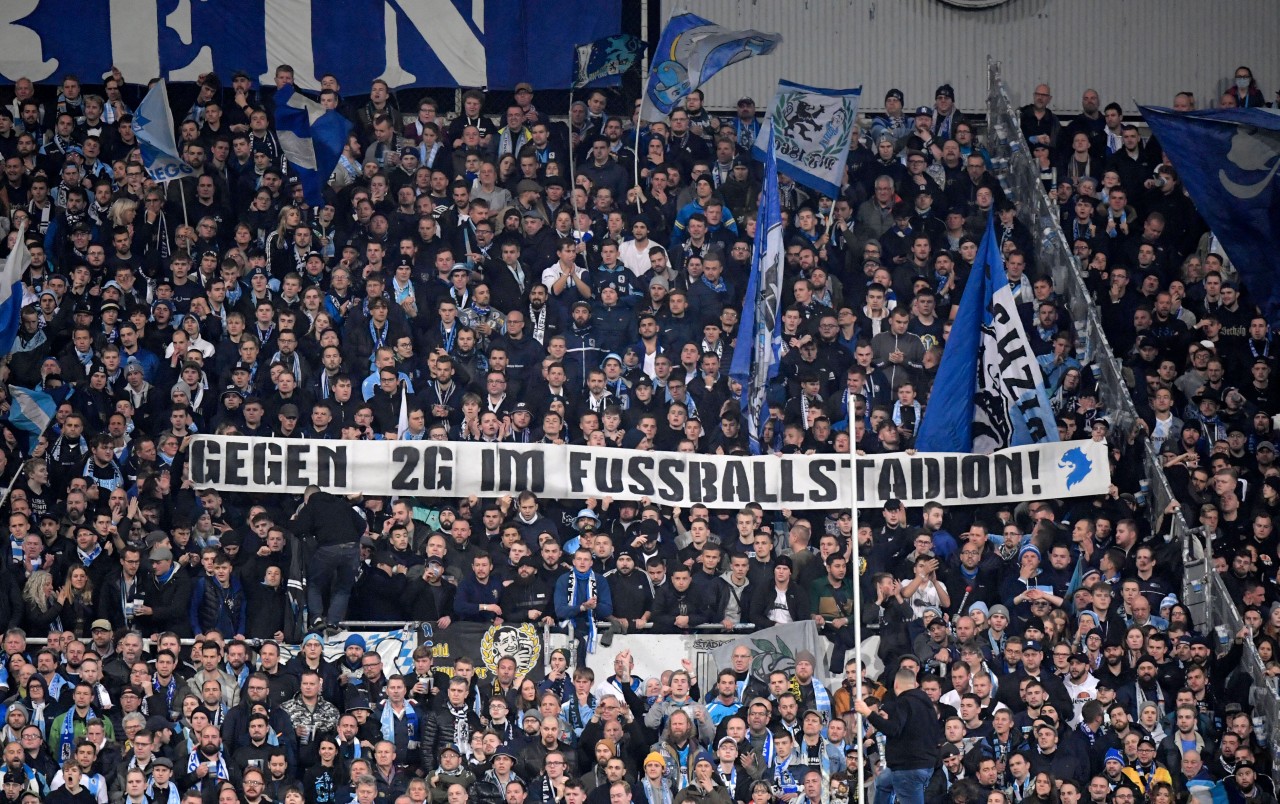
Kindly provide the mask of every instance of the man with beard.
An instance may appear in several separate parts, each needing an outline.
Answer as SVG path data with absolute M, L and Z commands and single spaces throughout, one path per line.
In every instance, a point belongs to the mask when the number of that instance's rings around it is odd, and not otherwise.
M 1259 786 L 1258 774 L 1254 761 L 1240 761 L 1236 766 L 1232 777 L 1224 782 L 1230 794 L 1235 793 L 1241 799 L 1249 804 L 1276 804 L 1275 796 L 1267 792 Z
M 1090 663 L 1086 654 L 1078 652 L 1071 654 L 1068 660 L 1068 674 L 1063 683 L 1074 705 L 1074 716 L 1070 722 L 1073 727 L 1081 724 L 1084 705 L 1096 698 L 1098 681 L 1090 671 Z
M 554 618 L 551 600 L 551 589 L 538 572 L 539 560 L 530 555 L 525 555 L 516 566 L 516 577 L 507 585 L 503 589 L 500 596 L 500 608 L 504 615 L 504 621 L 516 623 L 552 623 Z
M 636 555 L 629 549 L 619 551 L 616 557 L 616 568 L 604 574 L 609 585 L 613 603 L 613 612 L 609 620 L 613 628 L 622 633 L 626 633 L 651 620 L 654 601 L 653 592 L 647 575 L 643 572 L 636 572 Z
M 179 773 L 179 787 L 186 789 L 196 788 L 203 791 L 205 783 L 216 786 L 219 781 L 229 781 L 231 777 L 228 764 L 222 752 L 221 736 L 217 727 L 211 724 L 206 726 L 200 731 L 196 748 L 188 756 L 185 766 Z
M 557 716 L 546 716 L 540 721 L 535 741 L 526 746 L 520 753 L 520 758 L 526 768 L 544 768 L 554 762 L 557 754 L 563 755 L 563 760 L 568 763 L 567 768 L 557 768 L 572 776 L 576 776 L 576 753 L 571 746 L 559 739 L 561 731 L 561 722 Z
M 1125 705 L 1131 717 L 1136 719 L 1143 705 L 1150 700 L 1159 706 L 1162 718 L 1170 709 L 1171 697 L 1168 691 L 1164 689 L 1158 678 L 1158 667 L 1154 659 L 1149 655 L 1144 654 L 1137 661 L 1135 669 L 1136 678 L 1129 683 L 1117 688 L 1117 700 Z

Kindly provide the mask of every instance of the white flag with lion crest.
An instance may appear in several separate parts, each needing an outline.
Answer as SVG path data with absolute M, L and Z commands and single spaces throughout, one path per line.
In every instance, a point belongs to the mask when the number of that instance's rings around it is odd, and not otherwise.
M 834 198 L 838 196 L 845 179 L 845 169 L 852 131 L 856 121 L 862 88 L 839 90 L 809 87 L 781 79 L 768 115 L 755 139 L 754 158 L 764 162 L 763 146 L 769 142 L 769 128 L 773 129 L 778 170 L 800 184 Z

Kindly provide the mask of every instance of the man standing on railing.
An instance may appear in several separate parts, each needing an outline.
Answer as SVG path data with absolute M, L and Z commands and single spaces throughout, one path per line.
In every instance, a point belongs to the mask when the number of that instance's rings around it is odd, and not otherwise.
M 312 629 L 337 632 L 337 623 L 345 620 L 360 558 L 359 543 L 368 526 L 348 501 L 310 486 L 305 493 L 303 506 L 293 518 L 296 535 L 311 543 L 313 551 L 307 562 L 307 603 Z

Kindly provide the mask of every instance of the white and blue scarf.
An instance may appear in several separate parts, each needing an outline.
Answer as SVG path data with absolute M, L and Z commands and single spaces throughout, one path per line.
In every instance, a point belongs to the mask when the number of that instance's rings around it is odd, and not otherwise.
M 380 727 L 383 738 L 389 742 L 396 744 L 395 722 L 397 718 L 402 717 L 405 723 L 408 741 L 407 749 L 412 751 L 418 749 L 419 735 L 419 720 L 417 712 L 413 705 L 406 701 L 404 705 L 405 709 L 402 716 L 398 716 L 394 711 L 392 703 L 389 701 L 384 704 L 380 720 Z
M 206 775 L 205 779 L 209 779 L 212 776 L 220 780 L 229 780 L 229 774 L 225 761 L 220 752 L 217 756 L 216 765 L 212 774 Z M 204 761 L 204 756 L 197 750 L 190 752 L 187 768 L 188 774 L 194 774 L 199 765 Z M 194 789 L 201 790 L 203 782 L 196 782 L 193 786 Z
M 585 573 L 580 573 L 575 569 L 568 574 L 567 591 L 568 602 L 576 612 L 580 610 L 582 605 L 588 600 L 597 596 L 597 580 L 594 571 L 589 570 Z M 595 653 L 597 638 L 597 632 L 593 612 L 583 610 L 587 623 L 587 653 Z M 561 624 L 566 625 L 575 617 Z

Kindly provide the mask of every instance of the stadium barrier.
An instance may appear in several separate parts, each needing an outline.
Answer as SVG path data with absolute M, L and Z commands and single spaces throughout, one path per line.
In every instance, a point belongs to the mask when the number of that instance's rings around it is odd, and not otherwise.
M 1019 112 L 1010 99 L 999 62 L 988 59 L 987 146 L 994 171 L 1007 195 L 1017 203 L 1019 220 L 1032 231 L 1037 266 L 1049 269 L 1056 290 L 1063 296 L 1076 326 L 1079 358 L 1094 371 L 1100 399 L 1112 423 L 1111 432 L 1125 439 L 1139 418 L 1129 390 L 1131 380 L 1111 348 L 1082 277 L 1082 270 L 1059 224 L 1056 208 L 1045 192 L 1019 124 Z M 1212 623 L 1219 650 L 1223 650 L 1242 626 L 1241 619 L 1219 576 L 1212 569 L 1212 552 L 1201 529 L 1192 530 L 1179 510 L 1166 511 L 1174 497 L 1159 456 L 1159 444 L 1149 439 L 1141 439 L 1146 478 L 1140 496 L 1153 533 L 1167 532 L 1167 538 L 1180 546 L 1182 556 L 1180 601 L 1191 610 L 1193 621 L 1202 628 Z M 1280 738 L 1280 694 L 1276 679 L 1269 677 L 1253 643 L 1247 643 L 1241 668 L 1253 678 L 1252 700 L 1255 731 L 1274 750 Z

